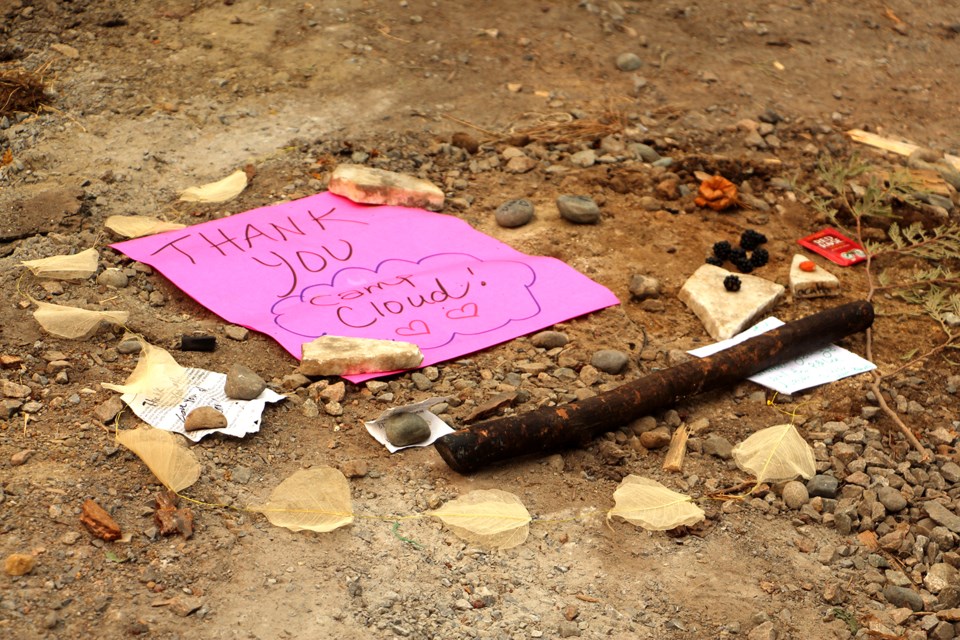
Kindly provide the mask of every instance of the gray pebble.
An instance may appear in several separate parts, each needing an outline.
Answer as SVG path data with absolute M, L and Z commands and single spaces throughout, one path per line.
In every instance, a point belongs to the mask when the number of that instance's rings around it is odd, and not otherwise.
M 619 374 L 626 368 L 629 362 L 629 356 L 622 351 L 614 350 L 600 350 L 595 353 L 591 359 L 590 364 L 597 369 L 606 373 L 613 374 Z
M 811 497 L 820 497 L 832 499 L 836 498 L 839 486 L 839 482 L 835 477 L 820 474 L 816 474 L 807 483 L 807 489 Z
M 616 65 L 619 70 L 627 72 L 639 69 L 643 63 L 640 57 L 633 53 L 628 53 L 619 54 L 616 60 Z
M 566 334 L 561 332 L 548 330 L 537 333 L 531 339 L 532 344 L 537 348 L 551 349 L 565 346 L 570 341 Z
M 495 211 L 495 219 L 498 225 L 505 228 L 516 228 L 527 224 L 532 221 L 535 212 L 534 205 L 529 201 L 525 199 L 515 199 L 504 203 Z
M 785 484 L 782 491 L 782 498 L 787 507 L 794 510 L 798 509 L 808 502 L 809 498 L 809 494 L 807 488 L 802 482 L 796 481 L 790 481 Z
M 427 421 L 415 413 L 405 412 L 403 413 L 396 413 L 383 420 L 383 424 L 387 440 L 396 447 L 404 447 L 422 442 L 430 436 L 430 427 Z
M 940 470 L 941 474 L 945 480 L 951 483 L 955 483 L 960 482 L 960 466 L 950 460 L 942 465 Z
M 224 328 L 224 333 L 229 338 L 238 341 L 245 341 L 249 336 L 249 330 L 245 327 L 234 325 L 229 325 Z
M 940 503 L 932 500 L 923 503 L 923 510 L 936 522 L 942 525 L 954 533 L 960 533 L 960 518 L 948 508 Z
M 661 285 L 659 280 L 653 277 L 640 274 L 636 274 L 631 277 L 629 284 L 629 290 L 633 298 L 639 301 L 659 296 L 661 289 Z
M 665 168 L 671 166 L 674 162 L 674 158 L 667 156 L 666 157 L 662 157 L 652 163 L 652 166 L 657 167 L 663 167 Z
M 600 211 L 596 203 L 588 196 L 579 196 L 566 195 L 557 197 L 556 205 L 562 218 L 575 224 L 597 224 L 600 220 Z
M 244 365 L 234 364 L 229 369 L 224 387 L 224 391 L 228 398 L 243 400 L 251 400 L 258 397 L 262 393 L 266 387 L 265 381 L 255 372 Z
M 101 285 L 113 288 L 122 288 L 127 286 L 129 282 L 129 278 L 119 269 L 113 268 L 109 268 L 100 273 L 97 277 L 97 283 Z
M 575 637 L 580 637 L 581 632 L 576 622 L 563 620 L 559 623 L 557 631 L 560 638 Z
M 877 497 L 879 501 L 889 512 L 894 513 L 901 511 L 907 506 L 907 501 L 901 493 L 901 492 L 894 488 L 889 486 L 882 486 L 877 489 Z
M 707 437 L 703 442 L 703 453 L 707 455 L 712 455 L 724 460 L 728 460 L 732 458 L 732 450 L 733 446 L 728 439 L 722 436 L 714 434 Z
M 123 354 L 134 354 L 138 353 L 142 350 L 142 346 L 139 340 L 135 339 L 126 339 L 121 341 L 116 348 L 118 353 Z
M 651 164 L 661 159 L 660 154 L 651 146 L 641 143 L 632 143 L 629 148 L 632 153 L 643 161 Z
M 889 585 L 884 588 L 883 593 L 884 598 L 890 603 L 896 607 L 909 608 L 915 611 L 921 611 L 924 607 L 923 599 L 920 595 L 911 589 L 893 585 Z
M 252 479 L 253 473 L 250 468 L 242 466 L 237 466 L 231 469 L 231 479 L 236 482 L 245 485 Z
M 411 375 L 411 379 L 415 386 L 420 391 L 426 391 L 432 388 L 433 384 L 426 375 L 420 372 L 415 372 Z

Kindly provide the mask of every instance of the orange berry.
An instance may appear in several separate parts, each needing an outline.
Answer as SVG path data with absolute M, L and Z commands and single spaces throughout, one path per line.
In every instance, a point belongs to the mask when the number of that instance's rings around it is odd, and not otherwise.
M 804 261 L 799 264 L 799 268 L 803 271 L 808 272 L 812 272 L 816 270 L 816 266 L 814 262 L 810 261 Z

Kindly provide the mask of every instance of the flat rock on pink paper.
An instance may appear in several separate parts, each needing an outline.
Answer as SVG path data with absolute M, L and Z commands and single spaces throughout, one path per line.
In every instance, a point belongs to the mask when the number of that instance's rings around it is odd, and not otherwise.
M 270 335 L 298 360 L 301 356 L 301 344 L 324 335 L 400 340 L 418 344 L 424 355 L 423 366 L 457 357 L 524 335 L 573 317 L 619 303 L 613 293 L 556 259 L 528 256 L 476 230 L 458 218 L 414 208 L 360 205 L 327 192 L 295 201 L 269 206 L 181 229 L 110 245 L 133 259 L 151 265 L 198 302 L 226 320 Z M 379 374 L 349 376 L 356 382 Z

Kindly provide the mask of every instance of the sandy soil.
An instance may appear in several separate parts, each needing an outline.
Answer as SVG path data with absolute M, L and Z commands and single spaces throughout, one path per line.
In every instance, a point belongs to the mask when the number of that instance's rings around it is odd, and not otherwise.
M 794 412 L 824 471 L 832 469 L 829 448 L 850 434 L 878 445 L 899 467 L 952 461 L 953 445 L 927 437 L 936 429 L 954 430 L 958 406 L 946 380 L 960 371 L 948 358 L 930 359 L 894 392 L 922 407 L 905 418 L 927 446 L 943 445 L 935 462 L 919 464 L 887 417 L 861 418 L 870 401 L 863 376 L 812 389 L 773 407 L 764 388 L 748 383 L 686 401 L 654 418 L 670 429 L 705 417 L 710 428 L 693 439 L 682 474 L 661 471 L 665 449 L 642 450 L 630 424 L 580 450 L 507 464 L 469 476 L 457 475 L 430 447 L 388 455 L 360 425 L 389 406 L 443 394 L 457 398 L 442 417 L 456 427 L 477 405 L 514 386 L 512 376 L 543 364 L 541 375 L 524 376 L 514 413 L 573 399 L 577 389 L 600 392 L 682 359 L 681 352 L 713 341 L 675 293 L 717 242 L 752 227 L 767 235 L 770 263 L 756 274 L 785 284 L 796 240 L 826 225 L 796 188 L 817 189 L 817 161 L 853 153 L 846 129 L 861 128 L 957 154 L 955 90 L 959 63 L 957 13 L 943 2 L 598 2 L 253 1 L 0 0 L 0 47 L 4 68 L 41 70 L 49 85 L 50 105 L 0 120 L 0 151 L 12 151 L 0 174 L 3 304 L 0 308 L 0 352 L 19 360 L 2 378 L 30 388 L 29 402 L 0 422 L 0 554 L 34 553 L 33 572 L 0 580 L 0 633 L 9 638 L 125 637 L 199 638 L 814 638 L 955 636 L 922 614 L 898 616 L 867 575 L 878 570 L 854 534 L 786 506 L 774 490 L 742 501 L 712 501 L 710 493 L 748 479 L 733 463 L 702 451 L 711 434 L 735 443 Z M 328 381 L 290 389 L 297 362 L 265 335 L 226 338 L 225 323 L 157 274 L 104 247 L 103 221 L 112 214 L 144 214 L 191 224 L 322 191 L 335 164 L 352 160 L 421 176 L 445 187 L 448 213 L 526 253 L 556 257 L 616 292 L 623 304 L 555 326 L 572 339 L 561 351 L 538 349 L 526 337 L 439 366 L 431 388 L 421 390 L 408 373 L 389 378 L 389 404 L 363 385 L 348 385 L 339 416 L 312 402 Z M 233 362 L 250 366 L 291 399 L 266 409 L 262 430 L 241 440 L 211 436 L 195 447 L 204 475 L 186 495 L 214 506 L 193 505 L 197 529 L 191 538 L 155 536 L 150 504 L 158 483 L 93 412 L 112 396 L 99 382 L 122 382 L 137 358 L 117 351 L 123 331 L 104 331 L 84 342 L 46 336 L 35 324 L 27 297 L 69 304 L 109 303 L 132 312 L 131 329 L 173 351 L 183 334 L 201 330 L 219 336 L 215 353 L 173 352 L 180 363 L 224 372 Z M 282 479 L 312 465 L 348 470 L 358 521 L 331 534 L 291 533 L 242 508 L 264 500 Z M 480 487 L 510 490 L 536 517 L 527 543 L 496 552 L 463 543 L 432 518 L 400 520 Z M 634 472 L 693 495 L 708 514 L 705 523 L 678 538 L 603 519 L 619 480 Z M 874 359 L 886 371 L 941 340 L 939 325 L 889 296 L 879 298 Z M 20 261 L 96 246 L 102 249 L 101 267 L 132 268 L 129 286 L 112 290 L 92 280 L 58 287 L 21 274 Z M 721 172 L 753 197 L 754 207 L 720 214 L 694 206 L 695 171 Z M 257 173 L 243 195 L 220 206 L 181 203 L 178 192 L 249 166 Z M 835 268 L 844 289 L 839 300 L 785 300 L 774 312 L 785 321 L 866 295 L 864 270 Z M 631 363 L 621 375 L 599 373 L 594 385 L 551 375 L 560 367 L 581 371 L 601 348 L 627 352 Z M 78 521 L 86 498 L 98 501 L 132 537 L 112 544 L 91 537 Z M 589 195 L 602 207 L 601 223 L 584 227 L 561 220 L 553 201 L 561 194 Z M 515 230 L 499 227 L 492 216 L 501 203 L 523 196 L 535 204 L 536 220 Z M 635 273 L 658 278 L 663 292 L 651 301 L 632 300 L 628 282 Z M 629 155 L 629 143 L 647 144 L 674 164 L 659 168 Z M 510 172 L 503 151 L 516 146 L 536 162 L 526 173 Z M 921 487 L 910 507 L 884 524 L 919 522 Z M 587 148 L 614 159 L 578 167 L 569 156 Z M 456 132 L 484 143 L 475 155 L 448 145 Z M 904 160 L 859 147 L 859 153 L 883 168 Z M 630 72 L 617 69 L 623 53 L 636 53 L 643 65 Z M 769 125 L 762 146 L 748 137 L 762 119 Z M 66 380 L 57 380 L 49 362 L 68 360 Z M 862 334 L 843 345 L 863 354 Z M 920 591 L 919 576 L 894 558 Z M 127 411 L 122 428 L 138 424 Z

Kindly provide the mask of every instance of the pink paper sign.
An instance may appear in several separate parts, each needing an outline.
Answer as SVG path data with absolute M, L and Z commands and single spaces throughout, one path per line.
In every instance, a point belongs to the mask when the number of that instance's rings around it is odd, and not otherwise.
M 541 329 L 569 318 L 619 303 L 613 293 L 556 259 L 528 256 L 476 230 L 456 217 L 411 208 L 361 205 L 330 193 L 262 208 L 178 230 L 114 244 L 114 248 L 136 260 L 154 267 L 197 301 L 226 320 L 268 334 L 299 360 L 303 343 L 325 334 L 415 342 L 424 354 L 423 366 L 450 359 Z

